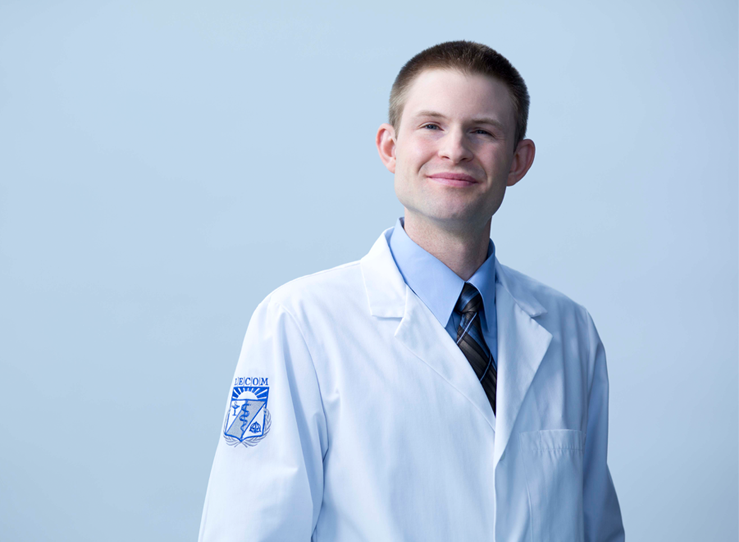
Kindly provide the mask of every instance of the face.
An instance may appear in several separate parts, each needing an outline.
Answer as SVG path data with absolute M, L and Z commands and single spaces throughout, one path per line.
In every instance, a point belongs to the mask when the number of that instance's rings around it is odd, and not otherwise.
M 514 184 L 523 177 L 533 161 L 533 142 L 525 140 L 517 147 L 514 140 L 515 120 L 513 104 L 507 87 L 499 81 L 483 75 L 465 75 L 455 70 L 435 69 L 422 72 L 409 87 L 397 134 L 391 125 L 381 125 L 377 138 L 378 150 L 387 168 L 395 174 L 395 188 L 397 196 L 406 210 L 406 219 L 429 222 L 449 230 L 489 225 L 492 216 L 501 205 L 506 187 Z

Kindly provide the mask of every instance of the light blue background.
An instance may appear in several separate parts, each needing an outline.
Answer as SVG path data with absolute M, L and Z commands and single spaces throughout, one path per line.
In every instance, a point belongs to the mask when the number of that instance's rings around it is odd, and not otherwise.
M 507 56 L 526 78 L 532 98 L 529 134 L 539 147 L 535 165 L 523 182 L 511 189 L 492 225 L 499 260 L 560 290 L 590 309 L 606 346 L 611 382 L 610 462 L 630 541 L 737 541 L 737 300 L 737 5 L 730 1 L 408 2 L 42 2 L 4 0 L 0 10 L 0 541 L 179 541 L 196 539 L 208 474 L 223 419 L 226 394 L 249 317 L 263 296 L 289 279 L 361 257 L 402 212 L 373 144 L 376 129 L 385 119 L 389 88 L 402 63 L 427 46 L 451 39 L 481 40 Z

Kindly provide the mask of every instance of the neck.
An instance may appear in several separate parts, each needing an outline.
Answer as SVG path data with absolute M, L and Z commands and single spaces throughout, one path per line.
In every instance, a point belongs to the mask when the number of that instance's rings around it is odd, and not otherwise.
M 486 259 L 490 236 L 491 219 L 478 227 L 468 225 L 454 229 L 443 228 L 439 225 L 416 216 L 405 209 L 404 228 L 406 233 L 415 243 L 441 261 L 461 278 L 466 281 L 473 275 Z

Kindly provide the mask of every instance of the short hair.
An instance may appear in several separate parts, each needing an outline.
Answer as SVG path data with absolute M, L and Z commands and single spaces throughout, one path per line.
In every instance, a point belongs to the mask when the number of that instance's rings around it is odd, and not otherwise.
M 417 54 L 402 67 L 392 86 L 389 104 L 389 123 L 398 130 L 408 91 L 417 76 L 427 69 L 454 69 L 468 75 L 479 74 L 491 77 L 505 84 L 509 90 L 513 104 L 516 123 L 515 138 L 516 145 L 525 138 L 530 100 L 526 84 L 519 73 L 506 58 L 488 46 L 479 43 L 467 41 L 450 41 L 433 46 Z

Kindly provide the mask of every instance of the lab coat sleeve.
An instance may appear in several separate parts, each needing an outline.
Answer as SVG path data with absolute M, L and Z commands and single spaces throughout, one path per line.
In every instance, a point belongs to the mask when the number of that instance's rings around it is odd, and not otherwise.
M 583 490 L 585 541 L 590 542 L 620 542 L 624 540 L 624 532 L 619 504 L 607 462 L 608 430 L 608 399 L 609 389 L 605 351 L 591 317 L 587 313 L 587 321 L 590 344 L 592 375 L 589 397 L 588 416 L 584 457 L 584 485 Z
M 232 404 L 231 388 L 242 378 L 268 385 L 267 407 L 271 424 L 267 433 L 256 444 L 248 446 L 231 438 L 230 444 L 224 436 L 225 422 L 222 427 L 209 481 L 200 529 L 200 542 L 273 541 L 277 542 L 310 541 L 322 503 L 323 487 L 323 459 L 327 445 L 326 424 L 317 377 L 306 339 L 295 318 L 281 305 L 268 297 L 257 308 L 250 321 L 229 393 L 226 416 Z

